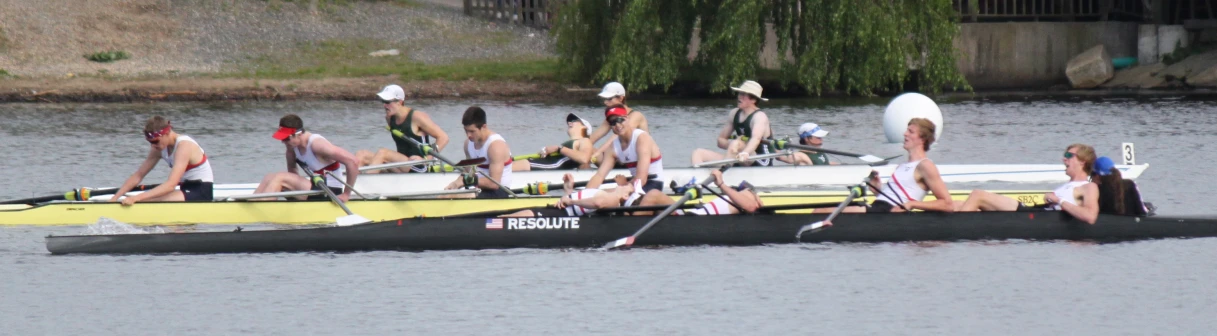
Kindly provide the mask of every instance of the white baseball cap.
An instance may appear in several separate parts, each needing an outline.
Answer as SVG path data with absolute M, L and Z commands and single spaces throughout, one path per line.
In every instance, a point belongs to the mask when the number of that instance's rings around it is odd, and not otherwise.
M 570 113 L 566 118 L 566 123 L 577 121 L 581 123 L 590 133 L 592 130 L 591 124 L 586 120 L 578 116 L 573 113 Z
M 814 123 L 804 123 L 799 127 L 798 131 L 800 138 L 811 136 L 823 138 L 830 132 L 821 128 L 818 124 Z
M 384 87 L 377 95 L 380 99 L 385 100 L 396 100 L 398 101 L 405 100 L 405 94 L 403 89 L 398 85 L 393 84 Z
M 618 96 L 626 96 L 626 91 L 623 85 L 617 82 L 610 82 L 604 86 L 602 90 L 598 95 L 600 97 L 606 99 L 612 98 Z

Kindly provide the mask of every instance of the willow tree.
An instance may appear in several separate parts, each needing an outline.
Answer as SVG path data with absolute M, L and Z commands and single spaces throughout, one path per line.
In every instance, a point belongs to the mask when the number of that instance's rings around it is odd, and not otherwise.
M 784 84 L 795 83 L 816 95 L 826 90 L 841 90 L 849 93 L 870 94 L 877 90 L 896 90 L 914 74 L 924 90 L 935 91 L 945 87 L 967 87 L 966 82 L 955 67 L 957 53 L 951 42 L 958 32 L 957 17 L 950 0 L 571 0 L 560 7 L 554 30 L 562 68 L 578 78 L 590 81 L 620 81 L 632 90 L 638 91 L 657 86 L 667 89 L 681 76 L 707 81 L 713 91 L 721 91 L 743 80 L 757 78 L 761 60 L 759 56 L 769 28 L 776 34 L 781 76 L 777 78 Z M 695 38 L 699 41 L 696 58 L 689 59 L 690 48 Z

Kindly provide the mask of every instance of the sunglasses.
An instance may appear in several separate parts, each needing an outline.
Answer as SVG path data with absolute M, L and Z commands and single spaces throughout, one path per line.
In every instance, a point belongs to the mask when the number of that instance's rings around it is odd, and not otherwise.
M 610 126 L 616 126 L 625 122 L 626 118 L 624 117 L 614 117 L 608 119 L 608 122 Z
M 159 137 L 155 137 L 153 138 L 146 138 L 147 141 L 152 145 L 157 145 L 159 142 Z
M 390 104 L 398 101 L 396 100 L 382 100 L 384 99 L 380 100 L 383 104 Z
M 1066 151 L 1063 156 L 1066 159 L 1070 159 L 1076 156 L 1074 153 Z

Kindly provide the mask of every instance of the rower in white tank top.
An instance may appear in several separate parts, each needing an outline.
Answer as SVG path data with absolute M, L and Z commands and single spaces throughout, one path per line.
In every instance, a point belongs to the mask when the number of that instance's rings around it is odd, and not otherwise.
M 594 189 L 583 189 L 570 194 L 569 198 L 576 201 L 593 197 L 601 192 L 601 190 L 593 188 Z M 564 208 L 569 216 L 581 216 L 592 213 L 596 209 L 590 209 L 575 205 L 571 205 Z
M 297 148 L 293 148 L 297 160 L 304 162 L 308 169 L 313 171 L 316 175 L 325 177 L 326 185 L 330 187 L 339 189 L 344 188 L 343 181 L 338 179 L 345 175 L 345 167 L 336 161 L 321 162 L 312 149 L 313 142 L 317 139 L 325 139 L 321 135 L 315 134 L 311 134 L 305 147 L 304 153 Z M 332 176 L 328 176 L 325 172 L 333 172 L 338 178 Z
M 1056 195 L 1060 203 L 1050 205 L 1046 209 L 1053 210 L 1062 210 L 1061 203 L 1068 203 L 1076 205 L 1081 205 L 1076 202 L 1077 198 L 1075 195 L 1075 189 L 1091 182 L 1087 181 L 1070 181 L 1053 190 L 1053 194 Z
M 702 215 L 728 215 L 733 214 L 733 206 L 729 203 L 730 198 L 724 195 L 696 209 L 684 210 L 681 214 Z
M 473 141 L 467 141 L 466 149 L 470 159 L 486 158 L 486 164 L 477 165 L 476 170 L 490 177 L 490 170 L 488 152 L 491 143 L 498 141 L 502 141 L 506 143 L 505 139 L 499 134 L 496 133 L 489 136 L 483 144 L 481 148 L 476 148 Z M 512 179 L 512 170 L 511 166 L 514 160 L 512 160 L 510 152 L 508 154 L 509 158 L 505 163 L 499 183 L 504 186 L 510 186 Z
M 637 153 L 636 146 L 638 137 L 646 131 L 639 129 L 635 129 L 632 134 L 628 146 L 622 149 L 620 141 L 612 141 L 617 163 L 624 165 L 632 175 L 637 175 L 637 164 L 639 159 Z M 656 175 L 656 180 L 663 181 L 663 173 L 662 154 L 661 156 L 651 159 L 648 174 Z
M 925 159 L 903 163 L 897 166 L 894 170 L 889 180 L 882 188 L 882 192 L 877 198 L 887 202 L 892 205 L 898 206 L 906 203 L 912 200 L 922 201 L 927 194 L 927 191 L 921 188 L 917 182 L 915 175 L 918 165 Z M 889 198 L 894 196 L 896 199 Z
M 199 144 L 189 136 L 178 134 L 175 144 L 171 147 L 176 150 L 181 142 L 186 141 L 191 142 L 198 146 L 202 157 L 201 161 L 196 164 L 188 165 L 182 177 L 180 182 L 189 181 L 214 182 L 214 175 L 210 164 L 207 159 L 205 152 Z M 161 150 L 161 157 L 168 165 L 171 170 L 174 164 L 174 158 L 173 153 L 169 152 L 169 147 Z

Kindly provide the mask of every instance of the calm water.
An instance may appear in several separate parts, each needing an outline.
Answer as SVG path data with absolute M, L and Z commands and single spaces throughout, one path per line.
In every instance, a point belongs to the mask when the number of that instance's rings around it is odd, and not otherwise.
M 578 250 L 540 250 L 283 254 L 180 256 L 48 256 L 41 237 L 83 231 L 80 227 L 0 227 L 0 335 L 119 334 L 127 335 L 202 334 L 722 334 L 1213 334 L 1212 310 L 1217 309 L 1217 269 L 1211 261 L 1216 239 L 1170 240 L 1104 245 L 1023 242 L 674 248 L 601 253 Z M 350 150 L 390 146 L 379 103 L 295 102 L 291 103 L 0 105 L 0 158 L 9 177 L 0 199 L 57 193 L 79 186 L 101 187 L 120 184 L 136 167 L 148 149 L 140 134 L 143 119 L 154 113 L 168 115 L 179 132 L 197 137 L 207 151 L 220 182 L 254 182 L 267 172 L 282 169 L 282 145 L 269 137 L 282 113 L 300 113 L 309 129 Z M 1205 147 L 1216 141 L 1214 102 L 1181 99 L 1109 100 L 965 101 L 943 103 L 945 134 L 930 156 L 940 163 L 1057 163 L 1064 147 L 1073 142 L 1093 143 L 1102 155 L 1117 156 L 1120 142 L 1136 142 L 1138 162 L 1153 165 L 1138 181 L 1146 198 L 1156 203 L 1163 215 L 1216 215 L 1207 186 L 1217 182 L 1207 168 L 1215 157 Z M 884 155 L 900 153 L 899 147 L 881 144 L 882 100 L 809 100 L 774 102 L 767 109 L 779 135 L 792 135 L 800 122 L 815 121 L 831 131 L 825 147 Z M 594 122 L 601 111 L 593 105 L 508 105 L 501 102 L 420 102 L 455 139 L 444 154 L 461 157 L 459 115 L 470 104 L 481 104 L 491 112 L 491 127 L 504 135 L 518 155 L 563 140 L 564 114 L 573 111 Z M 635 107 L 647 113 L 668 165 L 687 166 L 692 148 L 710 146 L 731 102 L 638 102 Z M 158 183 L 168 174 L 161 166 L 149 178 Z

